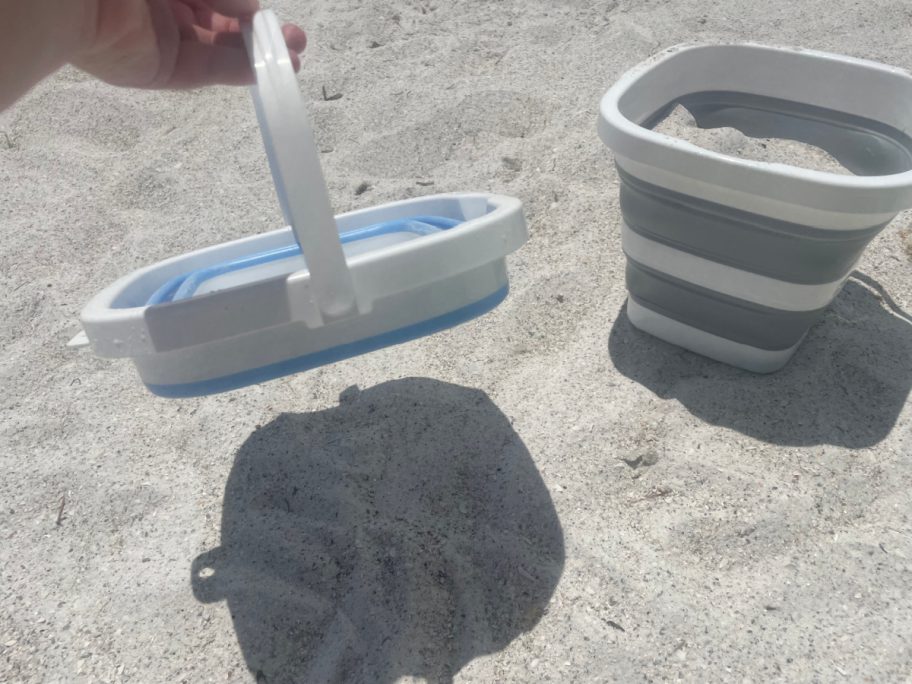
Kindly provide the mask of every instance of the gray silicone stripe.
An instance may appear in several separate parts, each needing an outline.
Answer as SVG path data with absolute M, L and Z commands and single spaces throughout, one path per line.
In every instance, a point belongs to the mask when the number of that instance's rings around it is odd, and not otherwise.
M 821 318 L 825 308 L 807 312 L 788 312 L 761 306 L 712 291 L 665 275 L 628 259 L 626 273 L 628 293 L 641 305 L 674 320 L 726 339 L 766 350 L 777 351 L 788 349 L 797 344 L 813 324 Z
M 815 106 L 774 98 L 735 92 L 714 91 L 695 93 L 682 97 L 648 119 L 644 127 L 653 128 L 675 105 L 682 105 L 691 112 L 700 128 L 732 127 L 749 136 L 794 140 L 816 146 L 828 152 L 852 173 L 864 176 L 888 175 L 909 171 L 912 167 L 912 138 L 905 133 L 881 122 Z
M 635 178 L 618 167 L 621 179 L 620 204 L 624 220 L 632 230 L 645 237 L 697 256 L 737 268 L 791 283 L 814 285 L 834 282 L 844 277 L 852 268 L 868 244 L 883 228 L 885 224 L 854 231 L 830 231 L 785 222 L 731 208 L 657 187 Z

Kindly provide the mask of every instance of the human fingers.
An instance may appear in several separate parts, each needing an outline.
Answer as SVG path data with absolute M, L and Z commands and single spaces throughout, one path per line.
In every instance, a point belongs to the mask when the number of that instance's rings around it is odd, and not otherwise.
M 212 85 L 251 85 L 254 81 L 254 75 L 247 55 L 244 50 L 214 42 L 203 42 L 199 40 L 182 40 L 174 67 L 166 87 L 177 89 L 186 89 Z
M 203 3 L 207 5 L 212 9 L 217 12 L 224 15 L 236 18 L 245 18 L 250 16 L 259 10 L 259 4 L 258 0 L 203 0 Z
M 195 41 L 205 45 L 221 47 L 235 50 L 247 57 L 247 50 L 242 35 L 236 32 L 213 32 L 198 26 L 183 27 L 181 31 L 182 41 Z M 302 31 L 300 36 L 291 35 L 290 44 L 295 48 L 289 47 L 289 57 L 296 72 L 300 69 L 301 64 L 297 46 L 307 43 Z
M 235 33 L 240 32 L 240 19 L 224 15 L 206 8 L 196 9 L 195 16 L 195 23 L 200 26 L 216 33 Z M 289 50 L 294 53 L 299 54 L 305 50 L 307 43 L 306 33 L 297 25 L 289 23 L 282 26 L 282 32 Z
M 283 26 L 282 32 L 287 46 L 292 54 L 296 56 L 304 52 L 307 45 L 307 37 L 305 32 L 299 26 L 292 24 L 287 24 Z

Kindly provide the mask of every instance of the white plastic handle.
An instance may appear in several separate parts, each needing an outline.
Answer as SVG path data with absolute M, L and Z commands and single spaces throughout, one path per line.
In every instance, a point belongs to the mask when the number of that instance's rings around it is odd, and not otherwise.
M 353 283 L 341 245 L 311 126 L 294 72 L 279 20 L 272 10 L 262 10 L 255 15 L 251 24 L 244 27 L 244 37 L 257 80 L 252 92 L 278 197 L 287 222 L 292 228 L 306 260 L 317 305 L 325 319 L 337 319 L 356 313 L 356 301 Z

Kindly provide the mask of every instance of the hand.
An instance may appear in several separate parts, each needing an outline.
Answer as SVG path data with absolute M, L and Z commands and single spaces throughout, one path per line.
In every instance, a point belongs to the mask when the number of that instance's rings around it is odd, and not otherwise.
M 258 0 L 80 0 L 86 4 L 84 38 L 70 61 L 77 67 L 110 84 L 136 88 L 182 89 L 218 84 L 229 85 L 245 85 L 253 82 L 254 77 L 240 31 L 240 20 L 248 18 L 258 10 Z M 295 69 L 300 69 L 299 53 L 306 47 L 306 35 L 298 26 L 286 25 L 283 32 Z

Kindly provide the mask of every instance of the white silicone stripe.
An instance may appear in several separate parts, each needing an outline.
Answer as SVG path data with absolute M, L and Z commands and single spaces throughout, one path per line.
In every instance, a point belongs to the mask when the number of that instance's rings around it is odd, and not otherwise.
M 632 176 L 648 183 L 673 191 L 731 207 L 755 214 L 802 225 L 837 231 L 866 229 L 889 222 L 894 217 L 894 213 L 876 214 L 854 214 L 843 212 L 821 210 L 785 203 L 756 193 L 742 192 L 699 181 L 693 177 L 683 176 L 673 172 L 634 161 L 615 153 L 615 160 L 620 167 Z
M 790 349 L 779 351 L 768 351 L 725 339 L 674 320 L 639 305 L 632 298 L 628 298 L 627 309 L 628 318 L 635 327 L 665 341 L 718 361 L 750 371 L 758 373 L 770 373 L 780 370 L 793 356 L 803 339 Z
M 624 224 L 622 230 L 622 241 L 624 252 L 637 263 L 681 280 L 730 296 L 760 305 L 785 311 L 810 311 L 826 307 L 838 293 L 851 271 L 838 281 L 820 285 L 803 285 L 790 283 L 738 269 L 681 251 L 641 236 Z

